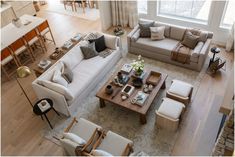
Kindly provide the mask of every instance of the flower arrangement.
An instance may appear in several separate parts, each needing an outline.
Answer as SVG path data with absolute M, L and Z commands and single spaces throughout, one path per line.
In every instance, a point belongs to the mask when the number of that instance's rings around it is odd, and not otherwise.
M 133 60 L 132 64 L 131 62 L 131 66 L 132 66 L 134 70 L 136 75 L 139 76 L 141 75 L 144 70 L 144 61 L 141 56 L 142 55 L 139 55 L 137 60 Z

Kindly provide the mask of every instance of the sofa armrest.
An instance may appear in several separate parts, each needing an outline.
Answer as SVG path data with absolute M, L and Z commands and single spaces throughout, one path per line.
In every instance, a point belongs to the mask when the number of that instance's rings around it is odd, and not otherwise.
M 210 46 L 211 44 L 212 39 L 207 39 L 200 52 L 199 57 L 198 64 L 200 68 L 199 67 L 199 71 L 202 67 L 208 55 Z
M 130 47 L 132 38 L 136 32 L 139 33 L 140 32 L 137 32 L 139 29 L 139 25 L 138 25 L 136 26 L 135 26 L 133 30 L 127 35 L 127 38 L 128 50 L 130 50 Z M 134 36 L 138 37 L 140 36 L 136 35 Z M 136 40 L 137 40 L 137 39 L 136 38 Z
M 213 32 L 208 32 L 208 36 L 207 37 L 208 39 L 212 39 L 213 35 Z
M 68 104 L 64 96 L 61 94 L 52 90 L 41 85 L 37 83 L 37 80 L 35 80 L 32 84 L 32 86 L 36 94 L 38 99 L 47 98 L 51 99 L 53 102 L 53 106 L 55 109 L 56 110 L 61 113 L 67 116 L 70 116 L 70 113 L 68 108 Z

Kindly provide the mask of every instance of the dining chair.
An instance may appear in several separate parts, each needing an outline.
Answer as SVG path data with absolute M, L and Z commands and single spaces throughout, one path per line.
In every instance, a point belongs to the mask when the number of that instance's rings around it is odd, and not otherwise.
M 23 38 L 21 38 L 17 40 L 9 46 L 9 47 L 12 51 L 14 55 L 16 58 L 16 59 L 20 66 L 21 65 L 22 65 L 21 61 L 19 57 L 19 55 L 24 54 L 24 52 L 27 52 L 30 57 L 30 59 L 33 63 L 34 60 L 32 54 L 24 41 Z M 26 63 L 25 61 L 24 65 Z
M 17 61 L 13 55 L 9 47 L 4 48 L 1 52 L 1 68 L 3 72 L 6 76 L 9 81 L 10 77 L 15 71 L 10 73 L 8 73 L 6 68 L 5 67 L 6 65 L 12 61 L 14 61 L 15 64 L 18 68 L 19 66 L 19 65 Z
M 46 41 L 47 40 L 52 42 L 56 45 L 54 38 L 49 25 L 47 20 L 45 21 L 36 28 L 38 32 L 38 33 L 43 40 Z M 50 33 L 52 39 L 50 39 L 46 38 L 46 34 L 49 33 Z
M 33 57 L 35 59 L 34 53 L 33 50 L 33 46 L 35 46 L 37 48 L 38 45 L 44 54 L 46 52 L 46 48 L 45 44 L 40 37 L 36 30 L 37 29 L 34 29 L 32 30 L 23 36 L 23 38 L 27 44 L 28 48 L 29 46 L 29 50 L 30 50 Z M 39 45 L 36 44 L 39 43 Z
M 78 6 L 78 7 L 82 7 L 83 11 L 83 13 L 85 13 L 86 1 L 87 0 L 74 0 L 73 4 L 74 4 L 75 11 L 77 12 L 77 4 Z
M 73 2 L 75 1 L 71 0 L 64 0 L 63 2 L 65 11 L 67 8 L 66 9 L 67 4 L 69 6 L 71 6 L 73 12 L 74 10 L 74 3 Z

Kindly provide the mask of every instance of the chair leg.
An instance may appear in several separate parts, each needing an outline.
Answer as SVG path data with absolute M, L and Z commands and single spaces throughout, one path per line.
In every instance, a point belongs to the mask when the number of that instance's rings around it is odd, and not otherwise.
M 36 59 L 34 55 L 33 51 L 30 45 L 28 45 L 27 50 L 28 54 L 29 53 L 31 61 L 34 62 Z
M 39 37 L 39 43 L 41 48 L 44 54 L 45 53 L 46 53 L 47 50 L 44 42 L 43 43 Z
M 54 45 L 56 45 L 53 35 L 51 31 L 50 26 L 49 29 L 52 39 L 54 43 Z
M 3 65 L 1 65 L 2 70 L 5 75 L 7 76 L 7 80 L 10 80 L 10 77 Z

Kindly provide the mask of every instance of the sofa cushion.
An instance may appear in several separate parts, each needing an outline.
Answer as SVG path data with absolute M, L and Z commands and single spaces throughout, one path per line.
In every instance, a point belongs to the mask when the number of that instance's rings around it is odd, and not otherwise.
M 64 65 L 62 69 L 62 77 L 69 83 L 71 83 L 73 79 L 73 72 L 72 71 L 68 66 Z
M 183 39 L 185 31 L 186 31 L 186 28 L 175 26 L 171 26 L 170 33 L 170 38 L 181 41 Z
M 151 40 L 161 40 L 165 38 L 164 36 L 164 32 L 165 28 L 164 26 L 159 26 L 161 27 L 150 27 L 151 35 Z
M 171 52 L 174 48 L 179 42 L 179 41 L 172 39 L 168 38 L 162 39 L 164 40 L 152 41 L 151 39 L 145 38 L 139 38 L 135 43 L 131 43 L 134 44 L 132 45 L 141 49 L 145 49 L 150 51 L 152 52 L 159 53 L 163 55 L 167 55 L 170 56 L 171 54 Z
M 159 22 L 155 22 L 154 26 L 160 27 L 161 26 L 165 26 L 164 35 L 165 37 L 169 38 L 170 36 L 170 27 L 171 29 L 170 25 L 163 23 Z
M 65 87 L 69 86 L 68 85 L 68 82 L 66 81 L 62 75 L 61 71 L 59 70 L 55 70 L 54 73 L 52 80 L 53 82 L 61 85 Z
M 72 69 L 83 60 L 84 57 L 80 48 L 80 45 L 82 44 L 78 44 L 75 46 L 60 59 L 63 63 L 71 69 Z M 88 44 L 88 43 L 89 42 L 85 41 L 81 43 L 83 43 L 83 45 Z
M 104 36 L 104 35 L 101 36 L 95 39 L 90 39 L 89 42 L 92 43 L 90 42 L 95 42 L 95 48 L 97 52 L 100 52 L 106 49 L 105 41 Z
M 199 41 L 193 50 L 191 50 L 191 53 L 192 57 L 197 58 L 195 57 L 199 57 L 200 52 L 204 44 L 201 40 L 200 43 Z
M 91 42 L 93 43 L 90 43 L 86 46 L 82 46 L 80 47 L 84 57 L 84 59 L 89 59 L 98 55 L 98 53 L 95 48 L 95 42 Z
M 191 49 L 194 49 L 198 41 L 199 37 L 200 36 L 193 35 L 190 31 L 186 31 L 186 33 L 185 33 L 183 41 L 181 43 L 185 46 Z
M 159 113 L 174 120 L 178 120 L 184 107 L 185 107 L 184 104 L 183 104 L 180 102 L 173 100 L 169 98 L 163 98 L 163 101 L 160 106 L 158 110 L 158 114 Z
M 153 27 L 154 25 L 154 21 L 151 22 L 139 23 L 140 33 L 140 37 L 150 38 L 151 36 L 150 27 Z

